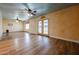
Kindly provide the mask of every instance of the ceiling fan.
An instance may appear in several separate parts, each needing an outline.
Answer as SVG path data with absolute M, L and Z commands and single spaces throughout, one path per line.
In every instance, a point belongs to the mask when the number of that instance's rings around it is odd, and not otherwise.
M 28 8 L 24 10 L 28 12 L 27 13 L 31 15 L 31 16 L 35 16 L 37 11 L 35 10 L 29 9 L 31 8 Z
M 33 9 L 32 11 L 32 7 L 31 9 L 30 4 L 27 3 L 23 3 L 23 5 L 27 8 L 24 9 L 27 13 L 28 14 L 31 16 L 35 16 L 37 11 Z

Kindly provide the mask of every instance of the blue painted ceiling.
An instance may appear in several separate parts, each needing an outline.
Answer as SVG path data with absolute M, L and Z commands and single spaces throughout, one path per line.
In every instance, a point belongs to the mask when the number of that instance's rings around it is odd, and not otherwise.
M 0 9 L 2 12 L 3 17 L 5 18 L 12 19 L 16 19 L 18 17 L 20 20 L 25 21 L 33 17 L 34 17 L 46 14 L 47 13 L 56 11 L 61 9 L 66 8 L 73 5 L 77 5 L 73 3 L 0 3 Z M 38 11 L 36 13 L 36 16 L 28 16 L 25 11 L 25 7 L 26 9 L 29 8 L 32 10 Z

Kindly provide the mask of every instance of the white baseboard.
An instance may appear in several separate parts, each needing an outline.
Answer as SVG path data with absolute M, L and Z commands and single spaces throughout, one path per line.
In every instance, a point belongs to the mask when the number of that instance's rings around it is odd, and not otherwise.
M 48 37 L 55 38 L 68 41 L 72 42 L 79 43 L 79 40 L 71 39 L 64 38 L 60 37 L 52 36 L 50 36 Z

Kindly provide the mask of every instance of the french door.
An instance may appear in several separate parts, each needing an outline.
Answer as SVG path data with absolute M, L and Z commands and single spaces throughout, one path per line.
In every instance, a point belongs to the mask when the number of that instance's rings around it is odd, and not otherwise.
M 42 31 L 42 21 L 39 21 L 38 24 L 38 31 L 41 35 Z
M 38 24 L 38 33 L 42 34 L 46 34 L 47 36 L 48 32 L 48 20 L 46 19 L 42 21 L 39 21 Z
M 48 34 L 48 20 L 47 19 L 43 21 L 43 34 Z

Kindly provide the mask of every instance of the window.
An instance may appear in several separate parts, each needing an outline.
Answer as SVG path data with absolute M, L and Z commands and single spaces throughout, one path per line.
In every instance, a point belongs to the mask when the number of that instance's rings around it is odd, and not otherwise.
M 38 32 L 41 33 L 42 33 L 42 21 L 39 21 L 38 26 Z
M 44 32 L 42 33 L 47 34 L 48 34 L 48 20 L 44 20 L 44 26 L 43 24 L 44 28 L 43 30 Z
M 25 27 L 27 29 L 29 29 L 29 24 L 26 24 Z

